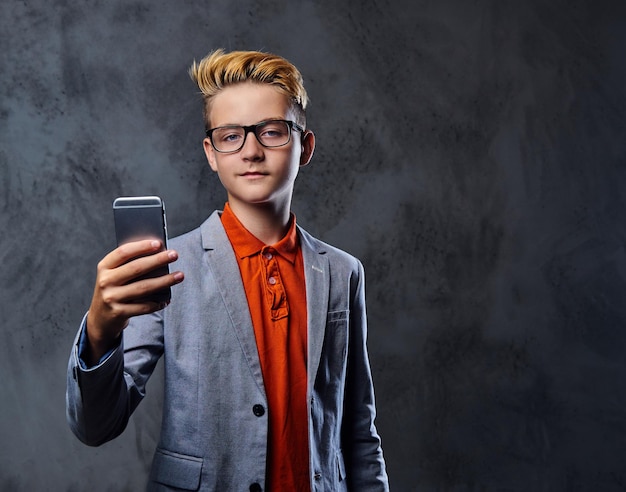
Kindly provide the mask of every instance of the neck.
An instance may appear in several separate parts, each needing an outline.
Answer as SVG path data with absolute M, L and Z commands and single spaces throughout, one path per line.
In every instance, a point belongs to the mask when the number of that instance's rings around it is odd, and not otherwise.
M 276 204 L 256 204 L 252 205 L 229 199 L 229 205 L 232 211 L 245 228 L 257 238 L 267 245 L 274 244 L 282 239 L 286 233 L 288 228 L 290 217 L 290 211 L 289 206 L 276 206 Z

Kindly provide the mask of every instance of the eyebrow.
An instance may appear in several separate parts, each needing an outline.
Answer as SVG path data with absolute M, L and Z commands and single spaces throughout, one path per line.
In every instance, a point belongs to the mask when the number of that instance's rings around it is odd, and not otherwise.
M 250 126 L 258 124 L 263 122 L 275 120 L 283 120 L 288 121 L 287 117 L 285 116 L 272 116 L 274 117 L 270 117 L 264 118 L 256 122 L 249 125 L 244 125 L 240 123 L 227 123 L 214 126 L 213 128 L 225 127 L 236 126 Z

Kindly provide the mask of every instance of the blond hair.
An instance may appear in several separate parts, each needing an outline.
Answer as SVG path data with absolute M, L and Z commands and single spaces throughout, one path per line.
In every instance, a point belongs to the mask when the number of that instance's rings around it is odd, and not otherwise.
M 194 61 L 189 70 L 189 74 L 199 88 L 204 100 L 203 114 L 206 128 L 210 128 L 209 118 L 212 100 L 221 90 L 230 85 L 248 81 L 269 84 L 275 87 L 289 98 L 292 108 L 296 114 L 297 123 L 304 127 L 306 126 L 305 114 L 308 98 L 301 74 L 297 68 L 287 60 L 277 55 L 256 51 L 235 51 L 227 53 L 221 48 L 210 53 L 199 62 Z

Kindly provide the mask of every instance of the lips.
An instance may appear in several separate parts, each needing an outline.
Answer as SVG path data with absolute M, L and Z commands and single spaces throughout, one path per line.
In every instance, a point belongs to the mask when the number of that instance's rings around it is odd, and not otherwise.
M 242 177 L 247 178 L 253 179 L 254 178 L 259 178 L 269 175 L 266 173 L 254 171 L 250 171 L 241 174 Z

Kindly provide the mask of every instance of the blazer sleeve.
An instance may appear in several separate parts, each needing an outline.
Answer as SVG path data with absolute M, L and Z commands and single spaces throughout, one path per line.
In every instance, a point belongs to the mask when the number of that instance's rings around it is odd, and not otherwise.
M 373 384 L 367 350 L 367 323 L 365 301 L 365 283 L 363 265 L 358 261 L 358 274 L 353 279 L 351 288 L 350 331 L 349 351 L 344 405 L 343 450 L 347 471 L 348 490 L 365 491 L 388 491 L 389 487 L 385 463 L 382 452 L 381 441 L 375 426 L 376 411 Z
M 162 320 L 160 313 L 133 318 L 123 333 L 120 345 L 95 367 L 86 368 L 82 365 L 79 356 L 79 341 L 86 327 L 87 315 L 83 318 L 81 326 L 73 344 L 68 366 L 66 396 L 66 417 L 71 430 L 84 443 L 91 446 L 98 446 L 118 436 L 126 428 L 130 416 L 145 395 L 145 386 L 155 367 L 163 351 Z M 134 330 L 133 336 L 129 337 L 125 334 L 129 330 Z M 125 344 L 125 338 L 133 339 L 131 344 Z

